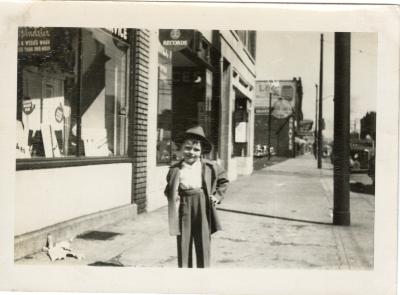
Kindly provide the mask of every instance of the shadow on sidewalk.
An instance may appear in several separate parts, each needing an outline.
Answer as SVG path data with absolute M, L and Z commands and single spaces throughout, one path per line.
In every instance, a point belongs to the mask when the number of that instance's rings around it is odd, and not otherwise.
M 375 188 L 372 184 L 368 185 L 364 184 L 360 182 L 355 182 L 357 183 L 350 183 L 350 189 L 352 192 L 366 194 L 370 195 L 374 195 L 375 193 Z
M 109 262 L 97 261 L 96 262 L 88 264 L 88 266 L 106 266 L 119 267 L 123 267 L 124 265 L 120 263 Z
M 270 218 L 275 219 L 284 220 L 288 221 L 301 222 L 313 224 L 326 225 L 332 225 L 332 223 L 323 222 L 306 220 L 290 218 L 286 217 L 282 217 L 270 215 L 263 214 L 250 212 L 236 210 L 223 208 L 217 208 L 217 210 L 227 212 L 242 214 L 247 215 L 262 217 Z

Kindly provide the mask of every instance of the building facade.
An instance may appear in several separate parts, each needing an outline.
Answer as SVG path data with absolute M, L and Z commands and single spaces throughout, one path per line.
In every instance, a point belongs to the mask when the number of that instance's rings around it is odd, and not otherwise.
M 212 151 L 208 157 L 224 166 L 231 181 L 242 175 L 250 174 L 252 170 L 252 142 L 253 130 L 252 123 L 254 111 L 253 103 L 255 90 L 255 32 L 247 31 L 210 31 L 180 30 L 180 38 L 175 30 L 159 30 L 150 33 L 150 64 L 151 80 L 158 80 L 157 84 L 150 85 L 148 143 L 148 211 L 166 205 L 166 200 L 163 194 L 166 175 L 170 164 L 180 159 L 179 147 L 174 144 L 174 140 L 187 129 L 194 125 L 201 125 L 212 144 Z M 190 45 L 181 49 L 185 42 Z
M 37 28 L 25 27 L 19 29 L 18 60 L 17 135 L 16 150 L 17 185 L 15 202 L 15 257 L 18 258 L 42 248 L 48 234 L 53 234 L 58 239 L 73 236 L 92 227 L 126 218 L 164 206 L 167 202 L 163 194 L 166 174 L 170 164 L 180 159 L 179 149 L 173 141 L 186 129 L 196 124 L 202 125 L 214 148 L 208 157 L 221 163 L 227 170 L 231 180 L 252 172 L 253 131 L 255 79 L 255 31 L 146 30 L 113 28 L 96 29 L 84 28 Z
M 302 110 L 302 97 L 303 95 L 301 78 L 293 78 L 293 80 L 276 80 L 256 81 L 255 116 L 254 139 L 254 144 L 263 146 L 272 147 L 277 156 L 286 157 L 294 157 L 296 154 L 296 131 L 303 117 Z

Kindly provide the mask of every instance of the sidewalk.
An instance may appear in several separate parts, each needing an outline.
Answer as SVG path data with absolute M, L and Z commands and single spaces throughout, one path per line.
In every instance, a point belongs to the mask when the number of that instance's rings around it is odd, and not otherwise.
M 241 268 L 239 267 L 342 269 L 373 269 L 373 261 L 374 196 L 371 194 L 351 192 L 351 227 L 332 226 L 333 188 L 332 166 L 324 161 L 322 170 L 316 169 L 316 162 L 312 156 L 302 156 L 256 171 L 253 175 L 240 178 L 230 184 L 228 193 L 219 211 L 224 230 L 212 235 L 212 267 L 219 268 Z M 166 207 L 155 211 L 140 215 L 134 220 L 129 220 L 94 230 L 105 233 L 116 233 L 117 235 L 107 240 L 75 239 L 72 244 L 73 250 L 87 257 L 81 261 L 71 258 L 61 261 L 51 262 L 45 253 L 39 253 L 15 262 L 19 264 L 55 264 L 59 265 L 72 264 L 126 266 L 176 267 L 176 239 L 168 235 Z M 371 181 L 365 176 L 356 176 L 365 184 Z

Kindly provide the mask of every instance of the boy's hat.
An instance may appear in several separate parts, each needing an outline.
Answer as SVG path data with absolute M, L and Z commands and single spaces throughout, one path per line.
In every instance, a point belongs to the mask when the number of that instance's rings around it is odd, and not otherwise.
M 193 138 L 198 140 L 202 142 L 202 152 L 203 154 L 207 154 L 211 151 L 212 147 L 211 143 L 209 141 L 205 136 L 203 129 L 201 126 L 195 126 L 185 131 L 185 133 L 178 139 L 178 143 L 181 144 L 187 139 L 189 138 Z

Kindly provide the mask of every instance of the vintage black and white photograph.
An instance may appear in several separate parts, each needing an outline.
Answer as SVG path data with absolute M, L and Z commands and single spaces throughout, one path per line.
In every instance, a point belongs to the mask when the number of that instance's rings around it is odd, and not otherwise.
M 123 25 L 107 22 L 90 26 L 71 23 L 58 25 L 35 22 L 16 25 L 17 38 L 14 42 L 15 68 L 13 106 L 15 130 L 13 241 L 13 267 L 52 267 L 58 271 L 66 266 L 94 270 L 186 269 L 295 271 L 362 271 L 372 275 L 379 270 L 376 251 L 377 235 L 376 216 L 380 214 L 376 203 L 396 196 L 377 194 L 376 186 L 386 187 L 387 180 L 376 173 L 379 161 L 378 147 L 395 148 L 398 144 L 397 133 L 389 143 L 384 129 L 379 129 L 377 122 L 386 116 L 378 103 L 386 98 L 379 85 L 381 36 L 377 30 L 337 29 L 270 29 L 264 26 L 209 26 L 180 24 L 151 26 Z M 382 161 L 399 161 L 382 157 Z
M 20 27 L 18 33 L 17 158 L 15 249 L 16 263 L 85 264 L 95 266 L 320 268 L 327 269 L 373 269 L 375 149 L 376 141 L 376 107 L 377 35 L 373 33 L 332 33 L 270 32 L 246 30 L 213 30 L 102 28 Z

